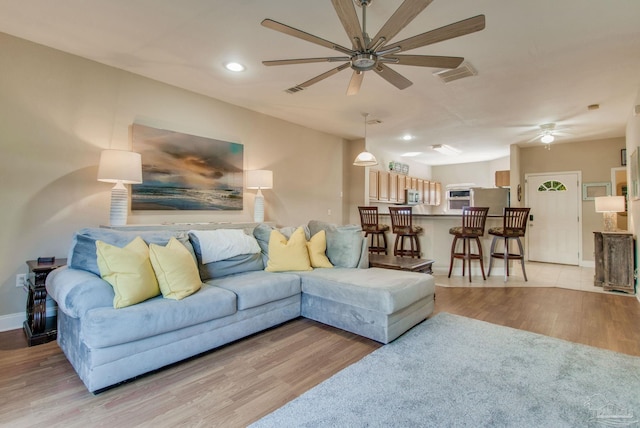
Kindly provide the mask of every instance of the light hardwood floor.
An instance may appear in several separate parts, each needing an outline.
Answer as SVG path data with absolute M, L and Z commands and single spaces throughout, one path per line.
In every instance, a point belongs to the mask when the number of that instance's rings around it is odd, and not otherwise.
M 301 318 L 114 388 L 95 396 L 86 390 L 55 342 L 28 348 L 21 330 L 0 333 L 0 426 L 128 427 L 134 426 L 172 427 L 176 426 L 203 427 L 215 426 L 236 427 L 245 426 L 272 411 L 380 347 L 378 343 L 308 320 Z M 640 304 L 635 297 L 564 289 L 529 287 L 437 287 L 436 312 L 448 312 L 629 354 L 640 356 Z

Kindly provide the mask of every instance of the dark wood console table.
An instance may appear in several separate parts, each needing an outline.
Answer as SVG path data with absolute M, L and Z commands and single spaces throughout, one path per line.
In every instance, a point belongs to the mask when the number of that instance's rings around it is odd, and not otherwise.
M 594 232 L 595 268 L 594 286 L 602 286 L 605 291 L 620 291 L 628 293 L 635 293 L 635 279 L 634 275 L 635 269 L 635 262 L 634 239 L 632 234 L 627 232 Z
M 28 294 L 26 306 L 26 319 L 24 322 L 23 327 L 27 340 L 28 346 L 43 344 L 56 339 L 57 333 L 56 316 L 46 317 L 46 300 L 47 294 L 45 286 L 45 282 L 49 273 L 59 267 L 66 265 L 67 259 L 56 259 L 51 263 L 40 263 L 36 260 L 26 261 L 29 268 L 28 285 Z

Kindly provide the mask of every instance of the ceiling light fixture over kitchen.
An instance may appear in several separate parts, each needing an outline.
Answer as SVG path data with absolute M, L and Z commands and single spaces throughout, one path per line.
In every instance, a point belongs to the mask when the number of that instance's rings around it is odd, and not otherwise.
M 367 134 L 367 121 L 368 113 L 364 113 L 364 127 L 365 125 L 364 140 L 365 150 L 358 155 L 354 161 L 352 165 L 359 166 L 374 166 L 378 164 L 377 160 L 373 154 L 367 151 L 367 144 L 366 140 Z
M 438 144 L 439 145 L 435 145 L 431 146 L 432 149 L 442 154 L 447 155 L 456 155 L 460 153 L 460 150 L 456 149 L 452 147 L 451 146 Z

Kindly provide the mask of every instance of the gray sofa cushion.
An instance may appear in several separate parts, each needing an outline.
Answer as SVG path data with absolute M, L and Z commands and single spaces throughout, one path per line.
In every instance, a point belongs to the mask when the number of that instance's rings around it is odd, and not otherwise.
M 165 299 L 161 296 L 125 308 L 115 309 L 111 306 L 92 309 L 86 312 L 81 322 L 81 336 L 88 346 L 95 348 L 101 348 L 134 341 L 201 323 L 236 313 L 236 295 L 228 290 L 204 284 L 199 291 L 181 300 Z
M 72 268 L 85 270 L 101 276 L 97 264 L 96 248 L 95 241 L 100 240 L 108 244 L 123 248 L 139 235 L 147 244 L 167 245 L 171 237 L 176 237 L 189 251 L 196 261 L 195 253 L 186 233 L 177 231 L 121 231 L 104 228 L 86 228 L 78 230 L 74 235 L 68 257 L 68 265 Z
M 237 295 L 237 302 L 238 310 L 244 310 L 289 297 L 301 293 L 300 279 L 296 274 L 280 273 L 276 273 L 262 271 L 258 272 L 249 272 L 217 279 L 210 281 L 207 283 L 231 291 Z
M 358 267 L 360 262 L 364 237 L 361 226 L 355 225 L 338 226 L 330 223 L 315 220 L 311 220 L 308 224 L 311 236 L 315 235 L 318 231 L 325 230 L 327 246 L 326 253 L 328 258 L 335 267 L 352 268 Z
M 195 234 L 189 233 L 188 235 L 193 246 L 201 279 L 205 281 L 210 279 L 219 278 L 244 272 L 251 271 L 264 270 L 264 264 L 260 253 L 250 254 L 244 254 L 232 257 L 227 259 L 205 264 L 202 264 L 202 257 L 199 240 Z
M 337 268 L 335 269 L 315 269 L 314 271 L 297 273 L 301 278 L 302 292 L 312 295 L 354 306 L 381 312 L 385 314 L 392 314 L 427 296 L 434 294 L 435 288 L 433 277 L 426 274 L 376 268 L 364 269 L 355 269 Z

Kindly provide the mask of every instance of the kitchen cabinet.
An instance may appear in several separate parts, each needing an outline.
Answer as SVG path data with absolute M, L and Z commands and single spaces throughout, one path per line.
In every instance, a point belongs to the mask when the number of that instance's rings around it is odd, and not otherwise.
M 390 173 L 383 171 L 378 171 L 378 201 L 383 202 L 389 202 L 389 183 Z
M 635 294 L 634 261 L 634 241 L 632 233 L 622 232 L 594 232 L 595 270 L 594 285 L 598 286 L 602 286 L 605 291 L 615 290 Z
M 406 181 L 407 177 L 403 175 L 397 175 L 397 180 L 398 198 L 397 202 L 402 204 L 406 202 L 405 197 Z
M 369 199 L 372 201 L 377 201 L 378 199 L 378 171 L 374 170 L 370 170 L 369 173 Z
M 495 186 L 498 187 L 506 187 L 510 186 L 510 171 L 508 170 L 503 170 L 499 171 L 495 171 Z

